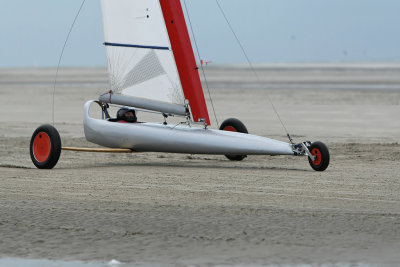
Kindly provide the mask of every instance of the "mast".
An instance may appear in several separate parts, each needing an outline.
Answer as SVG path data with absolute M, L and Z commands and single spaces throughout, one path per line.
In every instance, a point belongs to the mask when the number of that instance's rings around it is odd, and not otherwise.
M 185 97 L 189 102 L 194 121 L 197 122 L 204 119 L 206 124 L 210 126 L 210 121 L 198 70 L 184 16 L 180 0 L 160 0 L 161 7 L 168 33 L 177 68 Z

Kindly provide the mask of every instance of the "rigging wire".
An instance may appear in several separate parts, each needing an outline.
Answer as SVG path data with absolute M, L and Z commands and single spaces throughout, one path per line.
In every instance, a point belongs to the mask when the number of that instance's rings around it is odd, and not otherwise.
M 213 111 L 217 126 L 219 129 L 219 123 L 216 114 L 214 105 L 210 91 L 203 64 L 200 64 L 201 69 L 204 77 L 205 82 L 209 96 Z M 188 9 L 186 4 L 186 0 L 184 0 L 184 4 L 188 18 L 188 19 L 192 34 L 196 49 L 199 60 L 201 60 L 201 58 L 198 45 L 196 39 L 191 21 Z
M 74 26 L 84 5 L 86 1 L 87 0 L 83 0 L 81 5 L 76 15 L 70 28 L 63 46 L 59 59 L 56 72 L 53 88 L 52 105 L 52 123 L 54 127 L 55 121 L 54 115 L 55 111 L 55 95 L 56 87 L 58 76 L 60 66 L 64 52 L 65 49 L 70 36 Z
M 234 36 L 244 55 L 252 71 L 255 75 L 259 83 L 261 83 L 261 80 L 250 59 L 246 52 L 246 51 L 239 38 L 235 32 L 232 25 L 222 7 L 218 1 L 219 0 L 215 0 L 225 20 Z M 276 115 L 284 129 L 291 143 L 293 144 L 292 138 L 291 137 L 277 110 L 267 91 L 266 95 Z

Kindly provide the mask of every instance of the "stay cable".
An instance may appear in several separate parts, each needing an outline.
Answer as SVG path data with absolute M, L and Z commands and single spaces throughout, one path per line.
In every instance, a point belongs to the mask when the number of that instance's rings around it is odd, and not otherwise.
M 63 46 L 59 59 L 56 72 L 53 88 L 52 103 L 52 122 L 54 127 L 55 121 L 54 115 L 55 111 L 55 99 L 56 85 L 57 83 L 59 70 L 63 55 L 70 36 L 79 15 L 86 1 L 87 0 L 83 0 L 81 5 L 76 15 L 70 28 Z
M 256 77 L 259 83 L 261 83 L 261 80 L 250 59 L 246 52 L 246 51 L 239 38 L 233 28 L 233 27 L 228 18 L 222 7 L 218 1 L 219 0 L 215 0 L 217 5 L 223 16 L 226 22 L 234 36 L 244 55 L 252 71 Z M 266 94 L 269 101 L 276 115 L 284 129 L 291 143 L 293 143 L 292 139 L 288 131 L 279 114 L 272 100 L 267 92 Z

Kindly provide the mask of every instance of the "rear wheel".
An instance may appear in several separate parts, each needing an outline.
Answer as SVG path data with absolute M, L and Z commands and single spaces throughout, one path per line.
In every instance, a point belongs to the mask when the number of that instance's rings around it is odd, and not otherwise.
M 239 120 L 235 118 L 229 118 L 222 123 L 219 129 L 221 130 L 228 131 L 244 133 L 248 134 L 248 131 L 244 124 Z M 247 157 L 247 155 L 225 155 L 229 160 L 234 161 L 240 161 Z
M 59 134 L 57 130 L 52 126 L 47 124 L 41 126 L 36 129 L 32 136 L 30 144 L 30 153 L 31 159 L 33 163 L 37 168 L 42 169 L 52 169 L 57 163 L 59 159 L 61 152 L 61 139 Z
M 309 156 L 308 159 L 311 167 L 316 171 L 322 171 L 326 170 L 329 164 L 330 158 L 329 150 L 325 144 L 321 142 L 313 142 L 309 148 L 308 148 L 312 155 L 316 157 L 313 161 Z

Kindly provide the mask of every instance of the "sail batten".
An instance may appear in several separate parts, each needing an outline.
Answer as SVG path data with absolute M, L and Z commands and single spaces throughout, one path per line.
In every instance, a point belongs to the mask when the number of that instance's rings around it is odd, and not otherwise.
M 165 50 L 170 50 L 170 48 L 169 47 L 155 46 L 147 45 L 129 44 L 113 43 L 105 42 L 104 45 L 106 46 L 123 47 L 140 48 L 148 49 Z

